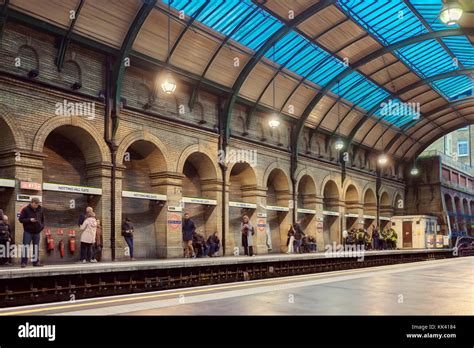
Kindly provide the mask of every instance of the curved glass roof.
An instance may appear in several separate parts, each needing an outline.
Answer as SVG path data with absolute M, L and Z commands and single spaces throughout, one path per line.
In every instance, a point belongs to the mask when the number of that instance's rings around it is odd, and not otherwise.
M 438 20 L 438 16 L 441 6 L 441 0 L 337 0 L 336 4 L 381 43 L 386 46 L 405 39 L 435 30 L 443 30 L 449 28 Z M 286 24 L 248 0 L 164 0 L 165 3 L 184 13 L 225 36 L 234 40 L 254 51 L 258 51 L 267 40 Z M 265 53 L 265 57 L 301 76 L 303 78 L 323 87 L 347 68 L 341 58 L 312 42 L 297 31 L 290 31 Z M 400 59 L 414 72 L 423 79 L 442 73 L 473 66 L 474 49 L 466 37 L 458 36 L 424 41 L 393 51 L 394 55 Z M 384 86 L 379 85 L 359 72 L 353 71 L 331 88 L 331 92 L 367 111 L 372 109 L 391 95 Z M 439 81 L 430 82 L 431 87 L 449 101 L 457 99 L 461 96 L 472 95 L 472 77 L 461 75 Z M 413 122 L 413 112 L 408 108 L 404 114 L 386 115 L 380 109 L 373 114 L 399 128 Z M 402 103 L 398 98 L 392 98 L 392 103 Z

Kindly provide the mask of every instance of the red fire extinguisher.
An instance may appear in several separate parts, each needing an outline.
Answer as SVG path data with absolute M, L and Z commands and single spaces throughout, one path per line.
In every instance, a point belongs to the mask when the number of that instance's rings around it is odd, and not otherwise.
M 63 257 L 64 257 L 65 253 L 64 241 L 61 239 L 59 243 L 59 248 L 60 256 Z
M 75 253 L 76 247 L 76 243 L 75 232 L 74 230 L 70 230 L 69 233 L 69 250 L 72 255 Z
M 51 233 L 50 229 L 47 229 L 46 233 L 47 247 L 47 251 L 53 251 L 55 246 L 54 245 L 54 239 Z

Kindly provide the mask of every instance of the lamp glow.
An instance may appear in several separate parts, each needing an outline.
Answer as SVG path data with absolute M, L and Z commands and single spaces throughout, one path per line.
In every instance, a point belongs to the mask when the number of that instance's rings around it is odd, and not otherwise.
M 415 176 L 419 174 L 419 169 L 415 167 L 413 167 L 410 172 L 411 175 L 414 176 Z
M 279 127 L 280 123 L 280 122 L 276 115 L 275 114 L 269 122 L 269 126 L 272 128 L 276 128 Z
M 380 165 L 384 165 L 387 164 L 388 160 L 388 158 L 385 154 L 381 154 L 378 158 L 378 162 Z
M 173 94 L 176 89 L 176 82 L 170 73 L 167 73 L 161 85 L 163 91 L 168 94 Z
M 463 10 L 457 1 L 448 1 L 444 3 L 443 4 L 440 14 L 440 20 L 444 23 L 448 25 L 453 25 L 457 23 L 461 17 L 463 13 Z
M 342 139 L 338 138 L 335 143 L 335 149 L 338 150 L 342 150 L 344 147 L 344 143 Z

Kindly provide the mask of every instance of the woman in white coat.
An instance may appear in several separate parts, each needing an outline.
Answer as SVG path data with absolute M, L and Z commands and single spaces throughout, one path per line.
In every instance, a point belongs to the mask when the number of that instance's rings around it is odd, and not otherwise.
M 95 213 L 91 212 L 88 212 L 86 218 L 80 227 L 81 232 L 82 232 L 80 240 L 81 243 L 80 262 L 84 263 L 89 262 L 98 262 L 94 259 L 92 259 L 92 247 L 95 242 L 96 236 L 97 223 Z
M 254 229 L 252 225 L 249 220 L 249 217 L 245 214 L 242 219 L 241 226 L 240 226 L 242 237 L 242 247 L 243 245 L 245 255 L 252 256 L 253 256 L 253 236 L 255 233 Z

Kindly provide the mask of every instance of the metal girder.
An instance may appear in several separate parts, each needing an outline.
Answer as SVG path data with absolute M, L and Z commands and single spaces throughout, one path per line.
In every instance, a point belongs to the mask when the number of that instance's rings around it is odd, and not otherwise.
M 349 137 L 351 142 L 353 138 L 368 119 L 370 119 L 376 111 L 380 108 L 380 104 L 393 98 L 399 98 L 399 96 L 411 90 L 419 87 L 434 81 L 441 80 L 450 77 L 462 75 L 470 74 L 474 73 L 474 68 L 469 69 L 455 70 L 443 73 L 426 78 L 409 85 L 403 88 L 380 101 L 380 103 L 370 110 L 358 123 L 351 133 Z M 376 125 L 383 121 L 383 117 L 380 117 L 365 134 L 361 141 L 363 143 L 368 135 Z M 373 149 L 378 142 L 388 130 L 392 128 L 393 124 L 390 124 L 387 128 L 376 141 L 372 147 Z M 411 101 L 414 98 L 410 98 Z M 421 114 L 420 117 L 421 120 Z
M 444 110 L 444 109 L 453 108 L 453 110 L 446 113 L 438 117 L 443 117 L 450 114 L 454 113 L 458 113 L 460 111 L 455 107 L 461 106 L 473 100 L 473 98 L 468 98 L 468 100 L 464 100 L 463 102 L 458 104 L 455 106 L 451 105 L 453 104 L 445 105 L 442 109 L 435 112 L 430 113 L 429 117 Z M 417 139 L 413 143 L 407 150 L 402 157 L 402 158 L 406 156 L 406 155 L 417 142 L 419 143 L 421 139 L 422 139 L 427 135 L 436 130 L 440 128 L 441 127 L 436 127 L 432 129 L 431 129 L 424 133 Z M 403 144 L 404 144 L 405 140 L 399 144 L 393 152 L 394 153 L 398 152 L 398 151 Z M 464 119 L 464 123 L 468 124 L 473 123 L 470 121 L 465 118 L 462 119 Z M 473 107 L 474 105 L 468 105 L 465 107 Z M 442 128 L 444 133 L 445 129 L 450 129 L 448 128 Z
M 156 4 L 157 0 L 144 0 L 140 9 L 134 19 L 127 33 L 120 50 L 116 57 L 116 60 L 114 64 L 112 79 L 115 83 L 113 102 L 113 110 L 112 114 L 115 121 L 113 124 L 112 132 L 113 136 L 116 133 L 118 125 L 118 116 L 120 108 L 120 103 L 122 88 L 122 86 L 125 69 L 124 61 L 128 56 L 135 40 L 144 22 Z
M 4 2 L 0 9 L 0 43 L 1 43 L 3 35 L 6 25 L 6 21 L 8 16 L 9 8 L 9 1 L 11 0 L 4 0 Z
M 266 52 L 277 42 L 300 24 L 331 4 L 335 3 L 335 0 L 322 0 L 319 2 L 312 5 L 302 12 L 292 20 L 278 30 L 272 35 L 267 40 L 255 53 L 250 59 L 240 73 L 233 86 L 232 92 L 227 101 L 222 116 L 223 118 L 220 123 L 223 127 L 222 132 L 226 142 L 230 135 L 230 127 L 232 111 L 236 99 L 243 84 L 253 69 L 261 59 Z
M 73 32 L 74 27 L 83 5 L 85 0 L 80 0 L 76 8 L 74 13 L 74 17 L 72 20 L 66 33 L 62 38 L 58 46 L 58 50 L 56 59 L 55 63 L 60 73 L 64 65 L 64 62 L 68 46 L 69 46 L 71 33 Z
M 236 32 L 248 21 L 254 16 L 254 12 L 250 12 L 249 14 L 244 17 L 241 21 L 221 42 L 219 46 L 212 56 L 209 60 L 200 77 L 194 87 L 191 94 L 189 104 L 190 109 L 192 110 L 196 101 L 198 92 L 205 77 L 210 67 L 222 49 Z
M 299 138 L 305 123 L 311 112 L 323 97 L 341 80 L 350 74 L 371 61 L 393 51 L 416 43 L 435 38 L 440 37 L 470 35 L 474 35 L 474 28 L 455 29 L 450 29 L 427 33 L 405 39 L 387 46 L 385 46 L 374 52 L 362 58 L 328 82 L 324 88 L 309 102 L 294 129 L 295 134 L 293 135 L 294 142 L 291 147 L 297 152 L 297 139 Z M 323 120 L 321 120 L 317 126 L 316 129 L 318 129 Z
M 205 7 L 209 4 L 210 0 L 206 0 L 195 12 L 193 16 L 191 16 L 185 27 L 180 33 L 172 47 L 168 53 L 165 63 L 168 64 L 175 50 L 179 44 L 181 40 L 187 32 L 194 22 L 197 16 L 203 11 Z

